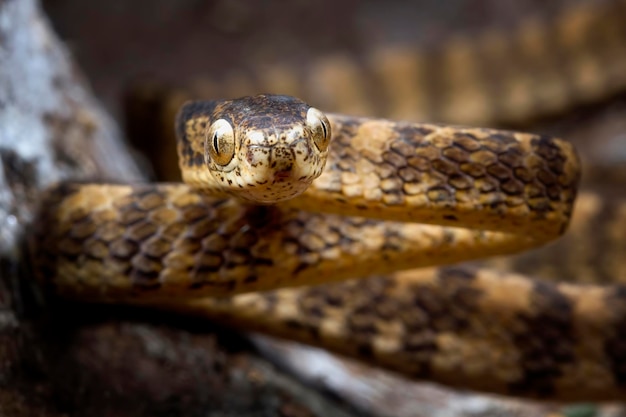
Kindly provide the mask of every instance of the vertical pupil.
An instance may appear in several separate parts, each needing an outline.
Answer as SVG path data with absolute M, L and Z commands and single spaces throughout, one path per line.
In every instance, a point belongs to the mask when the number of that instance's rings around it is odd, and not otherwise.
M 327 130 L 324 122 L 320 122 L 324 137 L 325 139 L 327 136 Z
M 213 145 L 216 152 L 219 153 L 218 140 L 218 136 L 216 131 L 213 136 Z

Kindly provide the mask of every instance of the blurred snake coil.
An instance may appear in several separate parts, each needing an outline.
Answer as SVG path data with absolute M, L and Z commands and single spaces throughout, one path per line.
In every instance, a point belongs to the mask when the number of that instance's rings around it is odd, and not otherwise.
M 569 401 L 624 399 L 626 392 L 626 267 L 616 259 L 625 255 L 626 200 L 607 201 L 592 192 L 580 193 L 573 213 L 582 167 L 573 146 L 560 139 L 527 133 L 326 113 L 327 121 L 310 120 L 310 106 L 291 97 L 267 95 L 225 100 L 181 102 L 203 92 L 153 98 L 165 132 L 178 111 L 175 142 L 185 184 L 176 182 L 133 185 L 64 183 L 45 194 L 30 249 L 36 273 L 43 286 L 61 296 L 96 302 L 139 303 L 201 316 L 322 347 L 418 379 L 486 392 Z M 470 41 L 452 43 L 428 58 L 413 51 L 386 50 L 374 54 L 364 76 L 346 64 L 333 76 L 320 65 L 312 70 L 340 101 L 327 105 L 402 119 L 428 118 L 475 124 L 515 123 L 614 95 L 626 87 L 626 1 L 620 0 L 571 7 L 548 26 L 529 23 L 507 39 L 491 33 Z M 544 244 L 562 235 L 578 212 L 586 224 L 603 224 L 601 229 L 572 224 L 580 240 L 592 233 L 605 233 L 606 253 L 598 256 L 598 273 L 571 269 L 563 279 L 586 281 L 575 283 L 550 282 L 481 266 L 447 266 L 490 256 L 512 254 Z M 328 145 L 326 166 L 301 175 L 310 185 L 274 205 L 257 205 L 227 196 L 254 188 L 289 187 L 299 163 L 310 164 Z M 320 104 L 329 99 L 301 89 L 311 84 L 309 75 L 283 77 L 266 74 L 248 94 L 264 90 L 301 96 Z M 318 137 L 332 131 L 331 144 L 287 145 L 297 135 Z M 435 74 L 438 93 L 412 95 L 427 83 L 417 77 Z M 493 87 L 484 89 L 481 82 L 495 65 L 506 69 Z M 254 169 L 267 170 L 271 184 L 253 176 Z M 508 60 L 509 44 L 518 45 L 517 60 Z M 209 174 L 206 167 L 218 161 L 221 174 Z M 530 64 L 538 78 L 525 77 Z M 215 96 L 238 94 L 217 90 Z M 205 181 L 217 183 L 209 192 Z

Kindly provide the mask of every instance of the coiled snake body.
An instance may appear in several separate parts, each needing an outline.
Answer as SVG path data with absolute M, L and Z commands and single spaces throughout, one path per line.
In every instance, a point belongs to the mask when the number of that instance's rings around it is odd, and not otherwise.
M 606 316 L 605 303 L 614 304 L 617 318 L 626 294 L 619 287 L 591 288 L 535 282 L 516 275 L 460 268 L 406 270 L 516 252 L 550 241 L 566 231 L 581 173 L 573 146 L 556 138 L 498 130 L 396 122 L 323 113 L 291 97 L 262 95 L 229 101 L 193 102 L 184 106 L 177 120 L 178 150 L 183 176 L 190 184 L 109 185 L 105 184 L 65 184 L 51 190 L 43 202 L 32 251 L 38 276 L 45 286 L 64 296 L 94 301 L 146 303 L 207 316 L 326 347 L 412 376 L 464 387 L 509 394 L 579 400 L 621 398 L 626 382 L 620 323 Z M 387 274 L 398 271 L 395 275 L 318 287 L 285 289 L 263 293 L 252 292 Z

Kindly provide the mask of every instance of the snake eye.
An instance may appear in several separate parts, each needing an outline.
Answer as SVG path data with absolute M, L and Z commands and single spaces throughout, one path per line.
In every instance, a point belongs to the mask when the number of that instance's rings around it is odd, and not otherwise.
M 205 144 L 205 149 L 208 149 L 208 152 L 212 161 L 221 166 L 227 165 L 233 158 L 235 150 L 235 138 L 233 129 L 230 123 L 224 119 L 218 119 L 209 128 Z
M 331 136 L 331 130 L 329 121 L 322 112 L 315 108 L 309 108 L 306 119 L 307 124 L 311 130 L 316 147 L 321 151 L 325 151 L 329 144 Z

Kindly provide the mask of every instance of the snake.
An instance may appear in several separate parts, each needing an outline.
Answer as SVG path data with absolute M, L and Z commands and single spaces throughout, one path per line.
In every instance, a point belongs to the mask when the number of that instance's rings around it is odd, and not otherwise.
M 238 326 L 257 328 L 358 357 L 417 378 L 426 378 L 448 384 L 516 395 L 565 397 L 578 391 L 558 385 L 561 378 L 576 382 L 567 372 L 581 372 L 589 363 L 572 361 L 575 349 L 585 347 L 585 340 L 567 339 L 569 354 L 530 342 L 551 343 L 576 312 L 580 293 L 507 276 L 495 277 L 487 271 L 450 270 L 431 268 L 489 256 L 514 253 L 549 242 L 560 236 L 568 227 L 580 177 L 580 161 L 572 144 L 554 137 L 504 130 L 394 121 L 322 112 L 295 98 L 281 95 L 260 95 L 230 100 L 196 101 L 183 105 L 176 122 L 179 161 L 184 183 L 114 184 L 62 183 L 43 198 L 31 250 L 37 276 L 48 292 L 82 301 L 136 303 L 214 316 Z M 512 288 L 519 297 L 520 309 L 500 314 L 505 330 L 478 319 L 481 312 L 491 319 Z M 480 343 L 450 339 L 452 331 L 472 338 L 471 312 L 485 336 Z M 612 292 L 599 291 L 585 296 L 583 319 Z M 491 331 L 504 352 L 499 362 L 485 353 Z M 590 397 L 612 393 L 591 383 L 575 387 Z M 317 285 L 361 277 L 374 278 L 326 287 Z M 452 297 L 449 316 L 440 310 L 445 296 Z M 530 353 L 517 338 L 529 339 Z M 594 364 L 602 371 L 611 372 L 603 362 Z M 556 334 L 541 338 L 551 326 Z M 530 365 L 523 362 L 525 352 L 530 355 Z M 615 381 L 613 394 L 622 392 Z
M 570 401 L 623 399 L 626 389 L 624 286 L 620 283 L 603 286 L 547 282 L 479 266 L 446 266 L 464 261 L 519 252 L 548 243 L 565 232 L 571 218 L 580 176 L 580 163 L 573 147 L 560 139 L 525 133 L 324 113 L 292 97 L 264 95 L 233 100 L 192 102 L 178 110 L 176 132 L 181 176 L 187 184 L 61 184 L 44 195 L 31 249 L 36 274 L 43 287 L 55 294 L 79 300 L 134 303 L 203 316 L 229 324 L 319 346 L 421 380 L 492 393 Z M 580 70 L 573 85 L 586 102 L 620 85 L 620 49 L 615 47 L 620 20 L 616 18 L 599 33 L 606 41 L 599 55 L 611 55 L 616 65 L 597 66 L 612 77 L 588 77 L 589 71 Z M 572 27 L 598 27 L 598 13 L 579 7 L 555 25 L 561 33 L 572 33 Z M 410 90 L 396 83 L 412 78 L 385 76 L 391 90 Z M 415 109 L 415 103 L 401 102 L 395 110 Z M 626 212 L 618 203 L 612 210 L 617 219 Z M 527 114 L 517 109 L 492 119 Z M 398 67 L 416 69 L 413 57 Z M 522 100 L 531 111 L 540 100 Z M 360 98 L 355 103 L 377 102 Z

